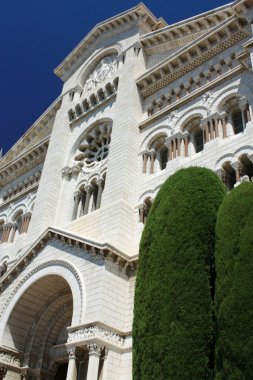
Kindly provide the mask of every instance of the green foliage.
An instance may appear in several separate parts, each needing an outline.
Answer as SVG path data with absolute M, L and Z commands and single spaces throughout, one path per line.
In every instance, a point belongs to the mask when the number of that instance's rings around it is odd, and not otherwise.
M 162 187 L 157 196 L 151 209 L 142 237 L 140 247 L 139 265 L 136 283 L 133 332 L 133 380 L 198 380 L 211 379 L 213 375 L 210 366 L 210 347 L 212 343 L 213 330 L 212 315 L 212 301 L 210 285 L 210 269 L 213 265 L 216 215 L 225 193 L 225 188 L 216 175 L 208 169 L 194 167 L 180 170 L 169 178 Z
M 218 213 L 216 233 L 217 236 L 215 257 L 216 263 L 216 272 L 217 276 L 216 281 L 215 306 L 217 317 L 216 365 L 217 373 L 216 380 L 248 380 L 253 379 L 253 183 L 242 183 L 240 186 L 231 191 L 224 201 Z

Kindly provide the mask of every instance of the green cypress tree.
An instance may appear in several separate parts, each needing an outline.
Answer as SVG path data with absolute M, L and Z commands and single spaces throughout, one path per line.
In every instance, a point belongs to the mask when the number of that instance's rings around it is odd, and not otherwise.
M 253 379 L 253 183 L 243 183 L 230 192 L 223 202 L 218 213 L 216 233 L 216 250 L 215 254 L 216 266 L 216 282 L 215 307 L 217 318 L 216 359 L 216 379 L 228 380 L 248 380 Z
M 136 283 L 133 331 L 133 380 L 198 380 L 211 379 L 213 375 L 210 363 L 213 331 L 212 310 L 212 298 L 210 286 L 211 268 L 213 267 L 216 217 L 217 211 L 225 194 L 225 188 L 214 172 L 204 168 L 192 167 L 178 171 L 167 180 L 160 190 L 151 209 L 141 238 L 139 261 Z

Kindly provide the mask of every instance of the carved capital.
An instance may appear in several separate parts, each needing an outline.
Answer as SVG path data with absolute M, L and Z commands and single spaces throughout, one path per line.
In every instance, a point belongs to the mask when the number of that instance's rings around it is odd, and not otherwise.
M 100 355 L 103 347 L 101 347 L 95 344 L 90 344 L 92 345 L 88 345 L 89 355 L 101 356 Z
M 74 200 L 80 199 L 82 196 L 82 195 L 81 191 L 77 191 L 75 192 L 74 193 Z
M 70 169 L 71 171 L 70 167 L 67 166 L 63 168 L 62 171 L 62 177 L 65 179 L 69 180 L 70 178 Z
M 103 178 L 99 178 L 96 182 L 98 187 L 100 188 L 101 187 L 104 185 L 104 179 Z
M 69 356 L 69 358 L 75 358 L 76 354 L 76 347 L 74 346 L 75 347 L 71 346 L 73 347 L 67 347 L 67 351 Z
M 85 188 L 84 189 L 87 194 L 92 194 L 93 190 L 94 192 L 94 187 L 93 186 L 89 184 L 90 185 L 85 186 Z
M 76 166 L 72 167 L 71 172 L 72 175 L 77 178 L 79 174 L 81 171 L 81 167 L 78 165 L 74 165 Z

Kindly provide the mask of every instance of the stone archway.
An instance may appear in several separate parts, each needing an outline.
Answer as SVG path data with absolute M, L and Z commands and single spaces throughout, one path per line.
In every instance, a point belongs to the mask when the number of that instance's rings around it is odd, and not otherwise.
M 50 274 L 42 277 L 35 281 L 25 290 L 16 303 L 9 316 L 4 331 L 1 343 L 1 351 L 3 356 L 5 353 L 5 360 L 8 356 L 14 358 L 6 367 L 8 370 L 5 379 L 20 379 L 20 374 L 22 374 L 21 378 L 30 379 L 55 379 L 57 372 L 60 366 L 60 372 L 63 380 L 66 374 L 68 359 L 68 355 L 65 344 L 67 341 L 67 327 L 71 325 L 73 313 L 73 298 L 70 286 L 66 280 L 61 276 L 57 274 Z

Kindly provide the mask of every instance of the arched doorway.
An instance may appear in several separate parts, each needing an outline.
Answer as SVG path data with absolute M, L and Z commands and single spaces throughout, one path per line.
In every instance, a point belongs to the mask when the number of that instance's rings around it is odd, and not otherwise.
M 58 378 L 65 379 L 67 371 L 68 355 L 65 345 L 68 336 L 67 327 L 71 325 L 73 310 L 73 298 L 70 286 L 66 280 L 59 275 L 54 274 L 50 274 L 39 279 L 28 288 L 18 300 L 9 316 L 5 329 L 2 341 L 2 346 L 8 350 L 17 352 L 20 358 L 20 366 L 26 379 L 52 379 Z M 20 379 L 20 374 L 8 370 L 5 379 Z

